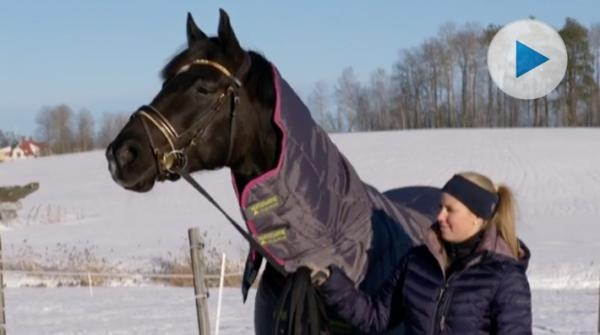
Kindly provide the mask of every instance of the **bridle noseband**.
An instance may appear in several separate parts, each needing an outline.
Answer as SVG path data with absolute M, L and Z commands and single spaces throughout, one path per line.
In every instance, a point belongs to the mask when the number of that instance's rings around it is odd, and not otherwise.
M 226 90 L 220 94 L 208 112 L 181 133 L 178 133 L 171 123 L 158 109 L 151 105 L 142 105 L 131 117 L 139 116 L 150 144 L 157 167 L 157 179 L 161 180 L 178 175 L 180 171 L 186 167 L 187 161 L 186 150 L 190 147 L 196 145 L 197 138 L 202 139 L 202 135 L 213 119 L 224 106 L 226 97 L 230 96 L 230 130 L 229 147 L 225 164 L 229 164 L 232 152 L 235 121 L 235 110 L 239 100 L 239 91 L 243 85 L 242 81 L 247 74 L 251 65 L 251 60 L 249 55 L 245 52 L 243 62 L 235 76 L 224 66 L 214 61 L 206 59 L 198 59 L 180 68 L 176 75 L 187 71 L 194 65 L 203 65 L 212 67 L 228 78 L 230 83 Z M 149 123 L 153 125 L 164 137 L 168 145 L 165 150 L 155 144 L 150 132 Z

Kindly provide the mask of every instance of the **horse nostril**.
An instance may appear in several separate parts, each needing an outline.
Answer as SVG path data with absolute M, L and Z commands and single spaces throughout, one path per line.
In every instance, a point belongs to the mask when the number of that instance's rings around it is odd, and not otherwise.
M 116 155 L 116 159 L 118 163 L 121 167 L 125 166 L 133 162 L 137 157 L 138 152 L 136 146 L 125 145 L 123 146 L 117 150 Z
M 106 150 L 105 154 L 106 158 L 109 162 L 114 162 L 114 157 L 113 150 L 112 146 L 109 145 Z

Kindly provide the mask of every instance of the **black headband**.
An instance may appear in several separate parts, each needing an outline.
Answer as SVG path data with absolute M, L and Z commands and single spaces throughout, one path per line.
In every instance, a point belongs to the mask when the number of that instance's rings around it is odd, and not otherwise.
M 489 220 L 493 216 L 499 199 L 497 193 L 488 191 L 460 175 L 454 175 L 445 185 L 442 190 L 442 191 L 451 195 L 457 199 L 473 212 L 475 214 L 485 220 Z

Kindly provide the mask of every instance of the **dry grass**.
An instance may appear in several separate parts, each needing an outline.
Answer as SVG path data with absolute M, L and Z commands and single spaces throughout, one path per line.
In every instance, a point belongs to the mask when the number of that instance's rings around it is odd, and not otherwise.
M 104 258 L 98 257 L 94 251 L 94 247 L 87 246 L 82 248 L 72 247 L 61 243 L 57 243 L 55 256 L 43 256 L 36 252 L 24 240 L 24 245 L 19 249 L 14 259 L 5 261 L 3 265 L 4 270 L 23 272 L 28 277 L 39 279 L 43 284 L 43 280 L 52 279 L 55 281 L 57 286 L 77 286 L 90 284 L 90 277 L 86 274 L 91 273 L 101 273 L 105 274 L 118 273 L 118 263 L 111 262 Z M 91 284 L 95 286 L 101 286 L 113 281 L 112 277 L 91 276 Z M 85 273 L 85 275 L 74 275 L 77 273 Z
M 158 257 L 151 260 L 153 271 L 139 271 L 140 275 L 128 276 L 122 273 L 135 273 L 136 271 L 124 268 L 121 263 L 97 256 L 96 248 L 92 246 L 76 247 L 61 243 L 57 243 L 53 251 L 46 250 L 46 255 L 42 255 L 34 250 L 25 240 L 11 260 L 5 260 L 4 270 L 21 272 L 27 278 L 37 279 L 35 286 L 89 286 L 105 286 L 134 281 L 139 282 L 152 282 L 170 286 L 185 287 L 193 287 L 193 275 L 191 265 L 191 258 L 187 247 L 182 249 L 176 254 L 168 253 L 167 257 Z M 208 277 L 205 281 L 208 287 L 218 286 L 221 263 L 221 255 L 215 248 L 205 249 L 205 272 Z M 224 286 L 239 286 L 241 282 L 241 273 L 243 269 L 244 259 L 228 259 L 226 265 Z M 148 276 L 141 274 L 150 272 Z
M 173 286 L 186 287 L 193 287 L 193 276 L 190 253 L 184 247 L 176 257 L 170 254 L 165 258 L 154 258 L 152 262 L 154 266 L 156 274 L 174 276 L 169 278 L 158 278 L 153 280 Z M 214 287 L 219 285 L 219 279 L 221 268 L 222 256 L 214 247 L 204 250 L 204 257 L 205 273 L 207 277 L 205 281 L 208 287 Z M 226 259 L 224 286 L 239 286 L 242 279 L 240 274 L 243 270 L 245 260 L 242 258 L 238 259 Z
M 28 211 L 24 218 L 24 223 L 28 225 L 35 224 L 49 224 L 62 223 L 68 221 L 77 221 L 82 220 L 90 216 L 81 209 L 70 208 L 66 206 L 54 204 L 46 204 L 42 205 L 32 206 Z

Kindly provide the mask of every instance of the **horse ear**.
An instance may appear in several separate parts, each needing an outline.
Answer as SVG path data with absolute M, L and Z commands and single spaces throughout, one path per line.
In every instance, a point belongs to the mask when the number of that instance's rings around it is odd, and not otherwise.
M 186 27 L 188 43 L 188 47 L 197 42 L 203 40 L 207 39 L 207 35 L 202 32 L 197 26 L 191 14 L 188 11 Z
M 226 50 L 232 55 L 237 55 L 242 52 L 241 48 L 233 30 L 231 26 L 228 14 L 222 9 L 220 9 L 220 17 L 218 31 L 218 36 L 222 43 L 226 46 Z

